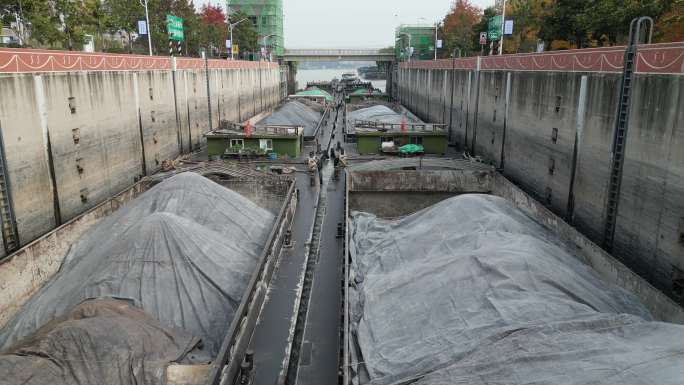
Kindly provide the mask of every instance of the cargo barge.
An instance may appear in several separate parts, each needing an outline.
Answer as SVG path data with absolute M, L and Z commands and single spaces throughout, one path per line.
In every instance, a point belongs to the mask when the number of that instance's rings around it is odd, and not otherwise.
M 514 383 L 544 379 L 545 383 L 565 383 L 569 374 L 581 382 L 608 378 L 612 372 L 619 373 L 624 363 L 661 366 L 662 371 L 648 375 L 660 383 L 676 383 L 684 367 L 674 358 L 655 364 L 650 355 L 625 357 L 623 352 L 666 351 L 675 354 L 682 347 L 657 338 L 681 336 L 684 331 L 684 309 L 588 239 L 491 167 L 472 160 L 450 160 L 442 158 L 376 160 L 354 165 L 347 171 L 345 253 L 342 292 L 344 297 L 340 367 L 342 384 L 442 384 L 457 380 L 466 383 L 493 380 Z M 487 335 L 490 326 L 481 325 L 476 333 L 469 329 L 486 319 L 486 311 L 476 317 L 478 306 L 474 301 L 483 293 L 476 287 L 463 286 L 464 282 L 477 282 L 477 276 L 470 276 L 472 257 L 498 271 L 496 254 L 487 243 L 468 249 L 470 232 L 478 233 L 479 242 L 493 242 L 509 220 L 502 216 L 487 227 L 483 223 L 496 205 L 504 207 L 514 216 L 539 228 L 541 238 L 533 240 L 571 256 L 562 263 L 552 257 L 532 265 L 531 271 L 541 264 L 550 263 L 551 271 L 561 272 L 565 262 L 595 283 L 577 287 L 580 292 L 596 285 L 601 288 L 591 293 L 564 293 L 562 289 L 540 305 L 549 314 L 555 314 L 552 306 L 558 297 L 569 298 L 562 306 L 580 306 L 582 316 L 556 323 L 550 321 L 544 330 L 545 315 L 537 316 L 534 305 L 519 302 L 509 311 L 522 313 L 512 316 L 504 306 L 493 318 L 503 334 Z M 502 292 L 519 297 L 515 302 L 542 292 L 544 296 L 564 286 L 565 275 L 547 282 L 543 274 L 538 287 L 524 288 L 517 294 L 515 274 L 502 278 L 493 272 L 486 293 L 506 307 Z M 626 343 L 610 352 L 613 343 L 606 343 L 605 351 L 591 344 L 592 339 L 606 342 L 587 322 L 601 322 L 604 328 L 613 323 L 616 331 L 621 325 L 646 339 L 632 347 Z M 594 303 L 593 295 L 605 296 L 606 301 L 617 301 L 615 314 Z M 557 328 L 575 328 L 574 338 L 554 340 Z M 419 297 L 428 302 L 451 298 L 440 310 L 413 301 Z M 423 240 L 412 235 L 420 228 L 421 237 L 432 239 L 418 255 L 410 254 Z M 481 223 L 462 234 L 458 229 L 459 220 Z M 462 258 L 457 251 L 435 251 L 443 242 L 451 247 L 464 247 Z M 447 275 L 452 283 L 434 283 L 443 274 L 463 275 L 463 282 L 453 275 Z M 573 349 L 586 351 L 577 360 L 563 353 Z M 503 254 L 526 247 L 505 243 Z M 395 289 L 406 304 L 392 303 Z M 590 304 L 593 321 L 587 321 L 585 304 Z M 509 327 L 502 320 L 510 317 L 518 321 Z M 522 254 L 511 262 L 514 266 L 527 258 Z M 582 333 L 584 327 L 591 329 L 588 343 Z M 545 344 L 538 354 L 532 351 L 534 344 Z M 425 299 L 411 290 L 428 290 Z M 596 357 L 593 364 L 582 364 L 588 357 Z M 514 236 L 515 242 L 528 237 L 521 233 Z M 546 339 L 540 340 L 532 333 L 544 333 Z M 439 228 L 429 228 L 434 220 L 440 223 Z M 413 324 L 412 315 L 423 320 Z M 520 321 L 527 316 L 535 318 L 527 322 Z M 633 383 L 618 375 L 622 383 Z M 494 287 L 499 280 L 505 289 Z M 432 271 L 440 263 L 449 264 Z M 458 342 L 464 336 L 473 340 Z M 410 270 L 399 273 L 402 266 Z M 444 259 L 433 259 L 443 253 Z M 625 303 L 635 304 L 623 309 Z M 576 300 L 581 305 L 569 305 Z

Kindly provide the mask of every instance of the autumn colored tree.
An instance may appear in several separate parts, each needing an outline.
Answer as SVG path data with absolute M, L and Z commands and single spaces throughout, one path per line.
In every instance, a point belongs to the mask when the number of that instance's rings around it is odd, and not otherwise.
M 684 41 L 684 0 L 673 0 L 672 8 L 661 17 L 656 24 L 656 29 L 654 38 L 656 42 L 661 42 Z
M 447 58 L 460 48 L 462 55 L 466 55 L 471 51 L 474 31 L 474 27 L 480 20 L 482 11 L 468 0 L 454 0 L 449 13 L 445 17 L 442 24 L 442 35 L 444 38 L 444 48 L 440 55 Z
M 220 6 L 208 5 L 203 5 L 200 11 L 200 17 L 202 22 L 201 29 L 201 44 L 208 47 L 213 56 L 218 55 L 222 50 L 225 51 L 225 42 L 227 35 L 228 28 L 226 16 L 223 10 Z
M 203 22 L 208 25 L 213 25 L 226 26 L 226 15 L 221 7 L 209 4 L 210 5 L 203 5 L 200 13 L 202 18 Z

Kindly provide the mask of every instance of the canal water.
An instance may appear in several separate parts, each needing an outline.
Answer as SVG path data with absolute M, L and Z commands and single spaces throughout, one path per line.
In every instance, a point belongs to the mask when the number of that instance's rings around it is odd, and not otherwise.
M 320 81 L 329 81 L 336 77 L 340 80 L 343 73 L 351 72 L 358 76 L 357 69 L 356 67 L 349 67 L 351 68 L 331 69 L 297 69 L 297 76 L 298 88 L 302 88 L 306 87 L 307 82 Z M 386 80 L 371 80 L 374 87 L 379 89 L 384 92 L 386 88 Z

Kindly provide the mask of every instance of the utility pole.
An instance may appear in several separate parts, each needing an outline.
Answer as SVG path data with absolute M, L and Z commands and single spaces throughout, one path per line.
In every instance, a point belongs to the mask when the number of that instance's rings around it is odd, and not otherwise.
M 17 23 L 17 27 L 19 31 L 19 42 L 22 47 L 23 47 L 24 43 L 24 26 L 23 9 L 22 2 L 23 1 L 19 0 L 19 14 L 20 22 Z M 16 19 L 16 13 L 15 15 L 15 21 Z
M 408 56 L 408 60 L 410 63 L 412 54 L 411 45 L 411 35 L 408 33 L 402 32 L 404 33 L 400 33 L 396 36 L 407 36 L 408 38 L 408 46 L 407 50 Z M 395 39 L 397 41 L 402 40 L 403 43 L 403 40 L 401 38 Z
M 231 60 L 234 60 L 233 47 L 234 47 L 233 32 L 234 27 L 243 22 L 249 19 L 245 18 L 241 20 L 234 23 L 230 23 L 230 18 L 228 18 L 229 29 L 231 46 L 230 49 L 231 50 L 230 55 Z
M 151 27 L 149 21 L 148 0 L 139 0 L 139 3 L 145 8 L 146 22 L 147 26 L 148 46 L 149 52 L 149 56 L 153 55 L 152 51 L 151 32 Z
M 502 13 L 501 34 L 499 42 L 499 46 L 498 53 L 500 55 L 502 55 L 503 49 L 504 35 L 505 27 L 504 29 L 505 23 L 506 4 L 506 0 L 503 0 Z
M 267 48 L 266 42 L 268 38 L 276 36 L 275 34 L 271 34 L 264 36 L 262 39 L 262 48 L 263 46 L 262 55 L 262 59 L 266 59 L 267 58 L 266 53 L 267 51 L 270 52 Z
M 437 54 L 438 36 L 438 23 L 436 23 L 435 26 L 435 35 L 434 48 L 435 46 L 434 53 L 434 60 L 437 60 Z

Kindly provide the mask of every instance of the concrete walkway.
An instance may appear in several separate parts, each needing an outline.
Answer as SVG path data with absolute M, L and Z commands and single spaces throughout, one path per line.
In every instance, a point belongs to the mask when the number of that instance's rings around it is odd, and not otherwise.
M 300 194 L 299 204 L 295 213 L 292 229 L 293 246 L 289 249 L 284 248 L 282 252 L 264 304 L 262 308 L 250 347 L 254 352 L 254 385 L 267 385 L 284 384 L 289 363 L 302 290 L 308 257 L 311 256 L 308 243 L 311 239 L 316 215 L 316 204 L 320 195 L 320 186 L 311 187 L 304 167 L 300 167 L 301 171 L 297 171 L 296 184 Z M 328 124 L 322 132 L 320 142 L 325 149 L 330 142 L 334 120 L 330 119 Z M 307 147 L 304 154 L 316 149 Z M 332 375 L 336 376 L 337 369 L 332 367 Z M 339 189 L 344 190 L 343 184 L 339 183 Z
M 325 199 L 325 212 L 319 235 L 320 242 L 313 274 L 313 284 L 304 329 L 303 340 L 299 354 L 299 363 L 296 380 L 297 385 L 337 384 L 338 380 L 340 335 L 341 287 L 343 246 L 344 238 L 337 238 L 337 225 L 344 221 L 344 205 L 345 189 L 344 174 L 342 170 L 337 181 L 331 179 L 327 181 Z M 340 114 L 336 127 L 336 138 L 342 139 L 342 114 Z M 333 169 L 332 161 L 329 161 L 326 167 Z

